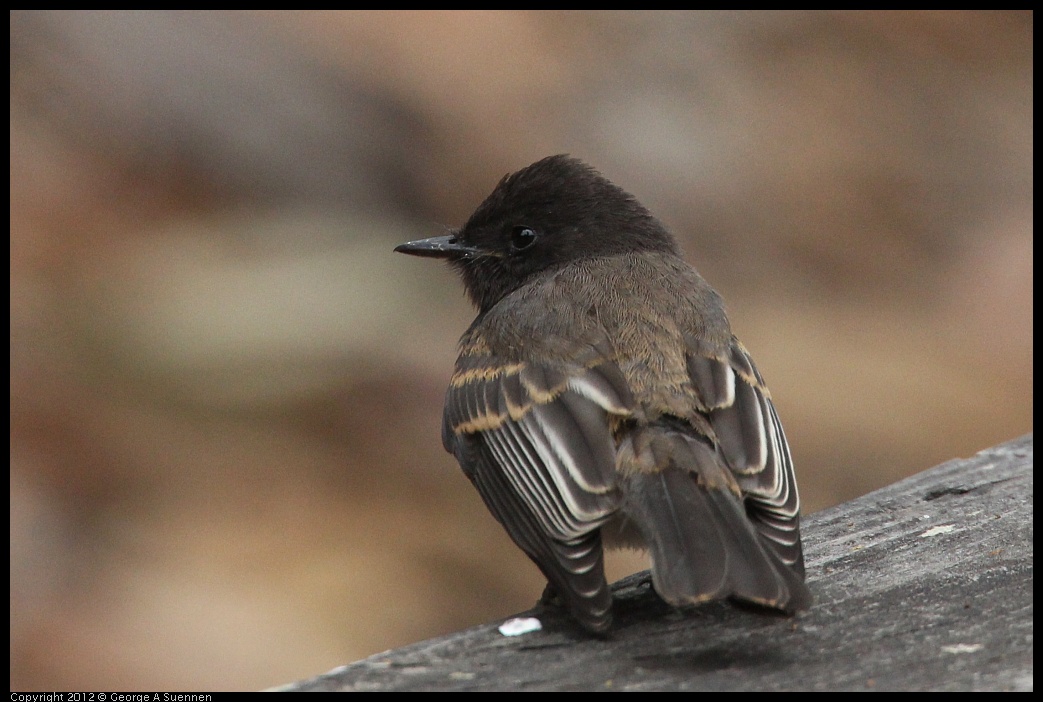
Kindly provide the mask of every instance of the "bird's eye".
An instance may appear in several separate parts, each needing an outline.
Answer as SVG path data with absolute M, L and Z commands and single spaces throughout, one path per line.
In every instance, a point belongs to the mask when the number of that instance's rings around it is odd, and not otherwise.
M 524 226 L 516 226 L 511 233 L 510 243 L 513 250 L 520 251 L 528 248 L 536 241 L 537 237 L 536 233 L 532 228 Z

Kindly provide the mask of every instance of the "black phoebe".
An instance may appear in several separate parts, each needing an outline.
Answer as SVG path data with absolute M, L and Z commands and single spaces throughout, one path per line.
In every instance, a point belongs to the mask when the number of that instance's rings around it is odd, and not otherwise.
M 799 500 L 787 441 L 767 389 L 748 352 L 733 335 L 719 294 L 682 258 L 672 234 L 636 199 L 578 160 L 558 154 L 505 177 L 462 228 L 448 235 L 401 244 L 395 251 L 448 260 L 460 273 L 479 314 L 462 338 L 444 409 L 443 441 L 503 528 L 549 579 L 548 594 L 559 596 L 586 630 L 603 633 L 611 624 L 611 592 L 604 576 L 602 545 L 649 548 L 654 588 L 670 604 L 682 605 L 729 597 L 790 612 L 810 607 L 799 530 Z

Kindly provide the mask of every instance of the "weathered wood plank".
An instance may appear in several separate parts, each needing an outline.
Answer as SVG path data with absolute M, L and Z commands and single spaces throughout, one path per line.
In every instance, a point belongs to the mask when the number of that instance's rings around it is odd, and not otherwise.
M 616 583 L 616 623 L 609 639 L 596 639 L 583 634 L 558 611 L 531 610 L 544 621 L 544 630 L 508 639 L 497 631 L 498 622 L 376 655 L 314 679 L 287 685 L 286 690 L 481 690 L 524 689 L 559 690 L 1032 690 L 1032 484 L 1032 434 L 969 457 L 949 462 L 852 501 L 807 517 L 804 528 L 810 587 L 817 598 L 813 609 L 795 620 L 714 602 L 679 614 L 658 600 L 643 573 Z

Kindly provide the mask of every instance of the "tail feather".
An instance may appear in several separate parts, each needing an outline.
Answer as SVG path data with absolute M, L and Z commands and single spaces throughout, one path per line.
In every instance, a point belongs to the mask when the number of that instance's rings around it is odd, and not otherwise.
M 660 596 L 673 605 L 690 604 L 730 597 L 790 612 L 809 608 L 811 601 L 810 593 L 800 574 L 784 563 L 762 537 L 747 515 L 738 486 L 715 452 L 704 442 L 676 431 L 660 427 L 648 429 L 656 436 L 646 437 L 648 450 L 645 456 L 656 464 L 653 470 L 638 470 L 629 474 L 624 511 L 643 533 L 651 554 L 653 583 Z

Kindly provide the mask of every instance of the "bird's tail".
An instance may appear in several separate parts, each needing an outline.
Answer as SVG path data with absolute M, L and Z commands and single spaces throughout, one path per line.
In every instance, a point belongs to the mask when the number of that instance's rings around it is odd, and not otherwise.
M 623 511 L 641 532 L 650 551 L 654 587 L 663 599 L 677 606 L 730 597 L 789 612 L 808 609 L 812 598 L 801 574 L 783 563 L 761 536 L 746 513 L 741 490 L 720 455 L 709 444 L 680 429 L 655 424 L 633 434 L 622 447 L 620 468 L 628 483 Z

